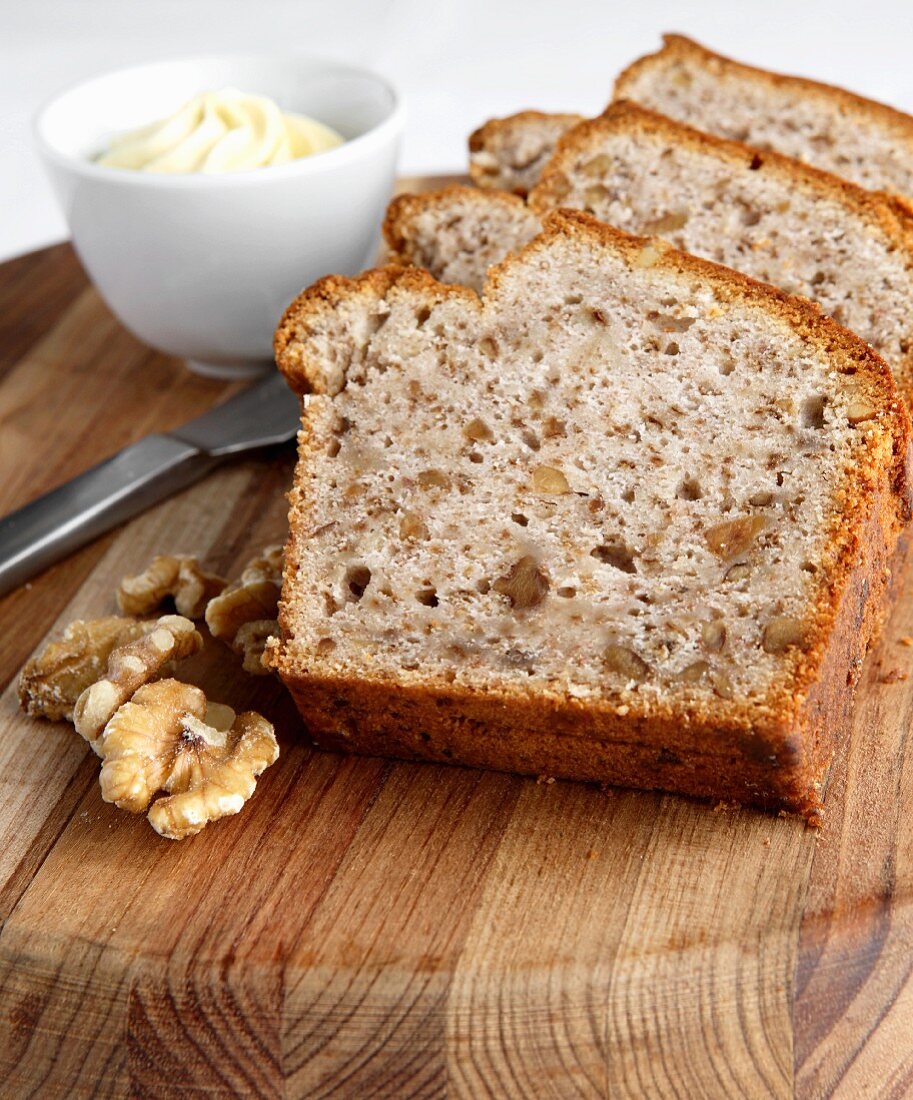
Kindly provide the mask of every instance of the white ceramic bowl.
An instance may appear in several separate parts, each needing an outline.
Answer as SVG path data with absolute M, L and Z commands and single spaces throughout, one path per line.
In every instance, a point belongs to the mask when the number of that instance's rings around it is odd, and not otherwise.
M 234 56 L 189 59 L 147 64 L 96 77 L 58 95 L 39 112 L 35 125 L 37 142 L 83 264 L 109 306 L 134 334 L 161 351 L 187 359 L 195 369 L 224 376 L 253 373 L 272 362 L 272 335 L 284 307 L 305 286 L 326 273 L 352 274 L 369 265 L 376 256 L 383 213 L 394 183 L 404 109 L 389 83 L 368 71 L 316 57 Z M 227 86 L 271 97 L 285 110 L 308 114 L 335 128 L 348 140 L 335 149 L 283 165 L 221 175 L 161 175 L 99 166 L 92 162 L 114 136 L 170 114 L 194 94 Z

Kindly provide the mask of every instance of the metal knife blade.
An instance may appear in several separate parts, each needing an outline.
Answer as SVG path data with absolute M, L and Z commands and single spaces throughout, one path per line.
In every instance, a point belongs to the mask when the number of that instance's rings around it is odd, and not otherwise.
M 295 438 L 300 422 L 300 404 L 278 372 L 168 434 L 153 434 L 0 520 L 0 596 L 85 543 L 204 476 L 223 461 L 239 454 L 285 443 Z

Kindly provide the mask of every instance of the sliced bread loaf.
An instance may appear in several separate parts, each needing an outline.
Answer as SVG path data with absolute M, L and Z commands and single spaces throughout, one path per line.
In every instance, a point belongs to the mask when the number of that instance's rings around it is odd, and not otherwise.
M 839 88 L 797 77 L 779 75 L 729 60 L 680 35 L 665 35 L 663 48 L 634 62 L 615 80 L 614 99 L 629 99 L 707 132 L 764 149 L 772 149 L 827 170 L 866 188 L 913 198 L 913 116 Z M 575 124 L 578 116 L 527 111 L 505 118 L 492 120 L 475 131 L 470 140 L 470 173 L 477 186 L 502 188 L 524 194 L 532 188 L 561 136 Z M 534 148 L 537 154 L 518 173 L 516 168 Z
M 631 237 L 578 212 L 550 214 L 543 234 L 492 273 L 483 300 L 466 288 L 443 286 L 418 269 L 388 267 L 352 280 L 328 277 L 293 302 L 276 333 L 277 360 L 294 390 L 306 394 L 280 617 L 283 637 L 269 651 L 317 743 L 334 749 L 464 764 L 727 798 L 814 815 L 866 647 L 882 611 L 892 552 L 909 511 L 907 417 L 887 367 L 869 347 L 800 300 L 653 241 Z
M 396 259 L 426 267 L 436 278 L 482 288 L 488 267 L 535 236 L 538 217 L 559 206 L 583 210 L 632 233 L 661 236 L 682 250 L 709 258 L 781 288 L 816 300 L 826 312 L 871 343 L 893 369 L 904 397 L 913 402 L 913 221 L 897 202 L 785 157 L 709 136 L 634 104 L 621 102 L 611 106 L 603 117 L 578 124 L 561 139 L 555 154 L 525 204 L 516 195 L 459 187 L 393 201 L 384 224 L 387 241 Z

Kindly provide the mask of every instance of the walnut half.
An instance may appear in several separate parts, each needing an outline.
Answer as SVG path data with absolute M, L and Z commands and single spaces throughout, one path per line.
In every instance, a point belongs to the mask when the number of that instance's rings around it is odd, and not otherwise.
M 207 624 L 213 636 L 230 644 L 243 624 L 254 620 L 275 619 L 281 590 L 284 550 L 282 546 L 272 546 L 263 551 L 262 555 L 249 562 L 238 580 L 233 582 L 219 595 L 209 602 L 205 615 Z
M 142 615 L 158 610 L 167 599 L 173 598 L 177 613 L 191 619 L 201 619 L 208 603 L 225 588 L 226 582 L 222 577 L 202 571 L 196 557 L 181 555 L 156 556 L 143 572 L 123 579 L 116 593 L 118 605 L 125 614 Z
M 262 656 L 267 639 L 278 632 L 278 603 L 281 591 L 284 551 L 283 547 L 276 545 L 265 549 L 261 556 L 250 561 L 243 571 L 239 579 L 231 583 L 224 591 L 209 602 L 205 614 L 206 622 L 213 636 L 224 642 L 242 656 L 244 670 L 255 675 L 267 675 L 271 671 L 262 664 Z
M 164 616 L 152 624 L 149 633 L 136 640 L 112 650 L 109 656 L 105 675 L 83 691 L 75 705 L 73 715 L 75 730 L 92 744 L 93 748 L 101 755 L 100 737 L 107 723 L 121 705 L 131 698 L 138 688 L 159 676 L 171 663 L 193 655 L 202 648 L 202 638 L 189 619 L 179 616 Z
M 140 688 L 129 702 L 120 707 L 106 726 L 102 740 L 103 761 L 100 779 L 103 799 L 133 813 L 148 811 L 148 820 L 157 833 L 169 839 L 181 839 L 196 834 L 210 822 L 239 812 L 255 790 L 257 776 L 278 758 L 279 749 L 271 723 L 251 711 L 237 716 L 227 707 L 208 705 L 202 690 L 168 678 Z M 167 795 L 148 805 L 159 792 Z
M 115 649 L 134 641 L 152 630 L 156 624 L 115 616 L 109 616 L 97 619 L 72 621 L 59 639 L 49 642 L 40 653 L 30 659 L 22 669 L 19 682 L 19 697 L 21 706 L 30 717 L 46 717 L 51 720 L 72 720 L 74 707 L 81 694 L 103 675 L 111 653 Z

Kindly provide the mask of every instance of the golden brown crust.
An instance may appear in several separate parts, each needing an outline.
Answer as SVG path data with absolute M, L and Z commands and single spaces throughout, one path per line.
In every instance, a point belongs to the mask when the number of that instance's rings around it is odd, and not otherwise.
M 799 92 L 804 96 L 813 97 L 837 107 L 842 111 L 862 117 L 875 118 L 899 137 L 913 145 L 913 117 L 878 101 L 869 99 L 839 87 L 801 77 L 776 73 L 733 60 L 710 50 L 686 36 L 672 33 L 663 35 L 663 46 L 657 51 L 636 60 L 619 74 L 615 81 L 614 94 L 616 98 L 625 98 L 627 85 L 643 70 L 652 67 L 659 60 L 679 57 L 697 59 L 717 72 L 748 76 L 760 83 Z
M 682 706 L 606 699 L 584 705 L 559 691 L 534 693 L 507 680 L 500 691 L 483 693 L 412 673 L 371 679 L 360 670 L 332 670 L 309 653 L 306 640 L 290 638 L 295 609 L 293 583 L 299 569 L 295 548 L 310 531 L 307 477 L 311 454 L 324 444 L 333 402 L 318 395 L 306 416 L 290 519 L 291 534 L 280 618 L 284 639 L 270 657 L 292 692 L 314 735 L 327 746 L 470 763 L 532 773 L 541 772 L 781 806 L 812 816 L 820 804 L 819 789 L 836 740 L 831 725 L 847 710 L 852 693 L 852 677 L 881 615 L 889 560 L 910 511 L 910 425 L 889 370 L 871 348 L 824 316 L 812 303 L 790 296 L 720 266 L 679 252 L 654 240 L 630 236 L 581 213 L 562 211 L 547 215 L 544 232 L 518 255 L 491 270 L 483 304 L 469 291 L 440 285 L 423 273 L 388 267 L 354 280 L 325 280 L 293 302 L 277 335 L 277 360 L 295 388 L 321 385 L 321 369 L 292 346 L 297 333 L 310 333 L 325 311 L 357 296 L 407 292 L 429 302 L 457 296 L 475 310 L 489 309 L 512 266 L 561 239 L 609 249 L 633 267 L 649 266 L 700 279 L 720 304 L 760 306 L 838 361 L 882 411 L 880 444 L 870 446 L 868 461 L 846 472 L 840 512 L 830 519 L 830 556 L 820 575 L 817 602 L 805 650 L 792 650 L 789 680 L 764 700 Z M 673 745 L 676 764 L 667 759 Z

